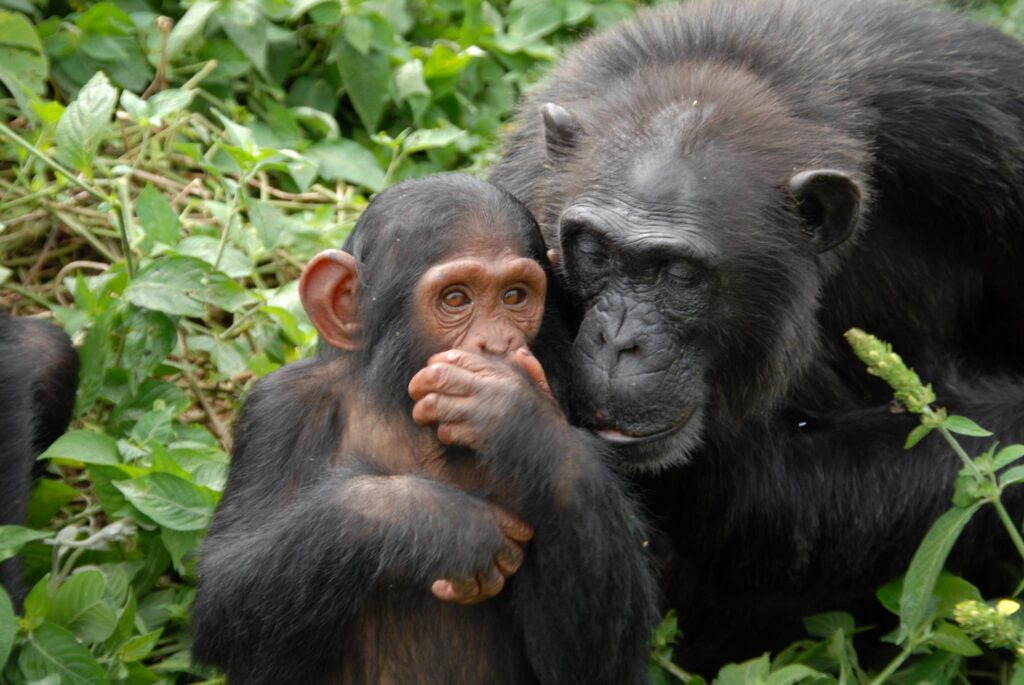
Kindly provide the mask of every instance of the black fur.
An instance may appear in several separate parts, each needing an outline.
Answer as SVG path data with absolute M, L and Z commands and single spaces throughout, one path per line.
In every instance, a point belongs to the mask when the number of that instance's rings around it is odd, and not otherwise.
M 510 195 L 480 181 L 449 175 L 397 185 L 373 200 L 344 248 L 357 259 L 364 279 L 359 305 L 364 314 L 363 351 L 350 353 L 326 347 L 318 358 L 290 365 L 261 380 L 251 393 L 239 424 L 227 488 L 201 553 L 199 590 L 193 613 L 196 659 L 225 668 L 231 682 L 249 685 L 289 683 L 638 683 L 646 681 L 646 640 L 654 613 L 654 582 L 642 547 L 643 531 L 621 484 L 602 459 L 604 449 L 584 432 L 554 430 L 529 406 L 509 406 L 508 419 L 479 454 L 451 448 L 445 459 L 480 459 L 498 488 L 471 492 L 416 473 L 390 473 L 381 454 L 338 453 L 347 429 L 343 407 L 348 398 L 375 404 L 397 431 L 423 431 L 411 423 L 407 384 L 430 354 L 411 329 L 410 292 L 422 273 L 443 256 L 459 253 L 463 223 L 481 216 L 520 242 L 520 253 L 546 264 L 543 243 L 531 218 Z M 431 580 L 463 575 L 493 556 L 497 541 L 486 509 L 495 499 L 534 525 L 536 536 L 526 549 L 526 563 L 498 596 L 473 606 L 447 605 L 429 594 Z M 541 361 L 564 358 L 565 335 L 552 297 L 550 314 L 534 347 Z M 554 482 L 559 466 L 575 450 L 579 465 L 571 484 Z M 557 363 L 546 367 L 557 389 Z
M 34 459 L 64 432 L 71 418 L 77 386 L 78 356 L 69 339 L 61 330 L 46 322 L 12 317 L 6 312 L 0 310 L 0 525 L 23 525 L 34 468 Z M 20 560 L 15 558 L 0 563 L 0 582 L 19 606 L 23 593 Z
M 619 446 L 619 458 L 642 469 L 676 468 L 649 479 L 666 568 L 663 585 L 684 627 L 683 662 L 702 670 L 785 643 L 798 631 L 800 617 L 818 611 L 874 604 L 873 590 L 903 569 L 926 528 L 948 504 L 958 461 L 938 439 L 929 439 L 906 455 L 900 447 L 914 420 L 889 412 L 890 389 L 867 373 L 847 348 L 842 332 L 856 325 L 889 340 L 925 379 L 935 382 L 940 401 L 972 416 L 1007 442 L 1024 438 L 1024 51 L 1017 41 L 938 7 L 885 0 L 713 0 L 660 9 L 582 42 L 523 103 L 504 158 L 491 175 L 532 210 L 549 245 L 563 251 L 560 272 L 583 320 L 571 356 L 578 418 L 612 438 L 666 429 L 668 436 Z M 969 527 L 952 563 L 978 581 L 1003 558 L 1005 536 L 990 519 Z M 821 185 L 796 183 L 804 170 L 823 170 Z M 1010 490 L 1011 505 L 1019 512 L 1020 496 Z

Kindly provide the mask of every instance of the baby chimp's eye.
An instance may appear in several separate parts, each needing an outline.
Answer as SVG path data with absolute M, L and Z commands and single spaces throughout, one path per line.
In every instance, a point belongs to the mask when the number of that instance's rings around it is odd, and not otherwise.
M 460 289 L 450 289 L 442 294 L 441 299 L 444 306 L 449 309 L 460 309 L 469 305 L 472 301 L 466 292 Z
M 518 287 L 507 290 L 503 295 L 503 302 L 505 305 L 514 306 L 522 303 L 526 300 L 527 296 L 525 289 Z

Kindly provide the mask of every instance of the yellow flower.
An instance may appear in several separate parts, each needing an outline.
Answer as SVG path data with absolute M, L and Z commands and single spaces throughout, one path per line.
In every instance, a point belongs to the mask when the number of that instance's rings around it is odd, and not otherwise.
M 1004 616 L 1008 616 L 1017 612 L 1020 608 L 1020 604 L 1014 600 L 1006 599 L 999 600 L 996 605 L 996 609 L 998 613 Z

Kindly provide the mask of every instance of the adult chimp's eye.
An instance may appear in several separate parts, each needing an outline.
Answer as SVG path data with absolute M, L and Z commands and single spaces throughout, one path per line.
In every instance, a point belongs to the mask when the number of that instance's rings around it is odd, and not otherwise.
M 661 270 L 662 275 L 674 283 L 688 287 L 693 287 L 699 285 L 703 280 L 703 275 L 699 265 L 684 259 L 677 259 L 665 263 Z
M 460 289 L 454 288 L 446 291 L 441 295 L 441 300 L 445 308 L 454 310 L 464 308 L 473 302 L 467 293 Z
M 607 265 L 608 255 L 604 245 L 596 238 L 586 233 L 580 233 L 573 244 L 574 257 L 578 268 L 585 273 L 591 271 L 602 271 Z
M 525 289 L 520 287 L 516 287 L 508 290 L 502 296 L 503 303 L 508 306 L 513 306 L 521 304 L 527 299 L 527 293 Z

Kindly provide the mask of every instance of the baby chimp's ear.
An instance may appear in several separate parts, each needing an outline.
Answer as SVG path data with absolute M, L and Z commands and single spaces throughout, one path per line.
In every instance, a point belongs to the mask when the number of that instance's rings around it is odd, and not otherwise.
M 359 276 L 356 261 L 352 255 L 338 249 L 330 249 L 317 254 L 306 266 L 300 278 L 299 293 L 303 306 L 321 338 L 336 348 L 351 351 L 359 348 L 360 323 L 357 319 L 357 292 L 359 285 Z

